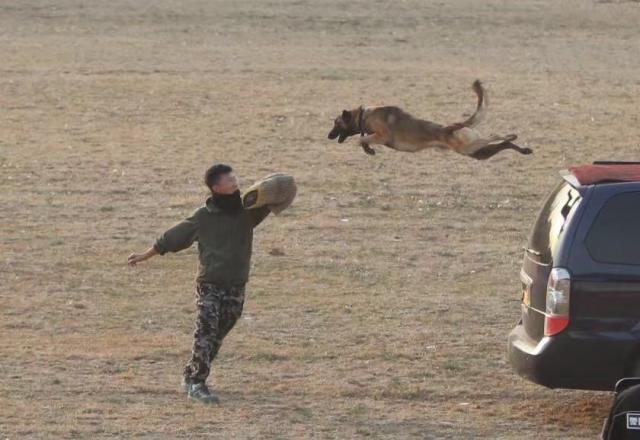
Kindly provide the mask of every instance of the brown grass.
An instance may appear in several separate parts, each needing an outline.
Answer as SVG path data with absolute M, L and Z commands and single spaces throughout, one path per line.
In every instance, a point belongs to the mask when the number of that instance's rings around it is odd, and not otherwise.
M 636 101 L 640 91 L 637 25 L 640 11 L 633 3 L 607 4 L 586 0 L 345 2 L 329 1 L 234 1 L 86 2 L 66 1 L 4 3 L 0 13 L 0 438 L 434 438 L 594 439 L 610 402 L 610 394 L 542 389 L 516 377 L 505 360 L 506 335 L 519 316 L 517 275 L 523 246 L 537 208 L 562 166 L 599 159 L 637 159 L 640 130 Z M 158 258 L 134 270 L 124 267 L 127 254 L 150 245 L 154 236 L 201 205 L 205 193 L 199 181 L 206 166 L 215 161 L 231 161 L 246 184 L 272 170 L 291 172 L 300 182 L 300 195 L 291 210 L 259 227 L 245 315 L 226 342 L 213 372 L 213 383 L 224 403 L 212 409 L 188 402 L 179 391 L 180 371 L 188 356 L 192 330 L 195 251 Z M 339 146 L 324 139 L 340 109 L 363 104 L 399 104 L 418 115 L 449 123 L 474 109 L 470 83 L 483 78 L 492 98 L 485 132 L 517 132 L 523 145 L 535 148 L 534 157 L 504 153 L 485 163 L 431 150 L 410 156 L 382 148 L 371 158 L 352 144 Z

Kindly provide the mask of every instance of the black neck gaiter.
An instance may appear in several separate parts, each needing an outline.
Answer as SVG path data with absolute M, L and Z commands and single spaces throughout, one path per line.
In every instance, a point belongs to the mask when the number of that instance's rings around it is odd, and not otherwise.
M 240 211 L 243 207 L 240 191 L 238 190 L 233 193 L 227 195 L 217 194 L 213 194 L 212 200 L 215 206 L 222 210 L 226 212 L 233 213 Z

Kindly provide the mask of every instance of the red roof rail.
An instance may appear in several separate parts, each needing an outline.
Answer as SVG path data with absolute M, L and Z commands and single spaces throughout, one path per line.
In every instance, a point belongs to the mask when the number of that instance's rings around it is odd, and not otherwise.
M 568 170 L 573 179 L 566 179 L 573 184 L 576 182 L 580 185 L 586 185 L 623 182 L 640 182 L 640 162 L 607 162 L 601 161 L 590 165 L 570 166 Z
M 640 164 L 640 161 L 594 161 L 593 164 L 596 165 L 629 165 Z

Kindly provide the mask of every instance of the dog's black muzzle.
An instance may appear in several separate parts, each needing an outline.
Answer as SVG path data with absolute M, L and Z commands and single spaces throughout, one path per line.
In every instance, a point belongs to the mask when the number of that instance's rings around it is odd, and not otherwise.
M 338 138 L 338 143 L 343 143 L 344 141 L 348 136 L 346 133 L 339 128 L 334 128 L 328 135 L 328 139 L 334 140 L 332 139 Z

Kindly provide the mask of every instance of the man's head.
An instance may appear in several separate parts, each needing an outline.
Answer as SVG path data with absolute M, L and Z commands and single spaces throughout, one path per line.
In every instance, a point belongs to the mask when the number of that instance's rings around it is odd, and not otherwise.
M 234 193 L 239 190 L 236 176 L 235 176 L 231 167 L 225 164 L 215 164 L 206 171 L 204 179 L 206 185 L 214 194 L 225 195 L 229 195 Z

